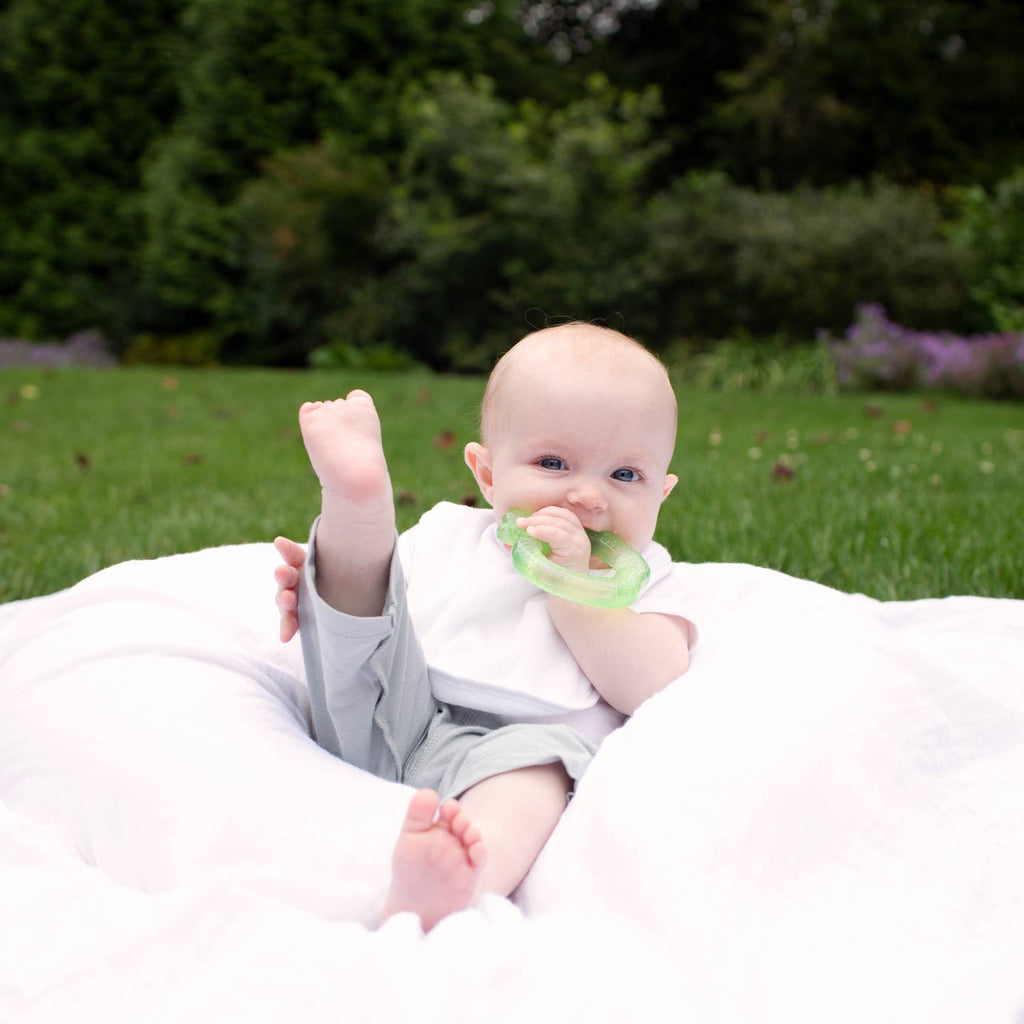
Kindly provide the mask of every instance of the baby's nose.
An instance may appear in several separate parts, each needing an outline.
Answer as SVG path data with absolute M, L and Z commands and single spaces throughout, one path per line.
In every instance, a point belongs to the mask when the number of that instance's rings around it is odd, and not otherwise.
M 587 482 L 583 482 L 574 486 L 568 491 L 567 498 L 570 504 L 592 512 L 600 512 L 606 509 L 607 503 L 602 489 L 594 484 Z

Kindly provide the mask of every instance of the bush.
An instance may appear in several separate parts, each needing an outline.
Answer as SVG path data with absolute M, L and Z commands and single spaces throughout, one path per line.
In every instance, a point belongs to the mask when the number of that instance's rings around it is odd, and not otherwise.
M 411 355 L 387 343 L 381 343 L 363 347 L 359 347 L 340 341 L 335 341 L 312 350 L 309 357 L 309 364 L 311 368 L 323 370 L 350 370 L 380 372 L 406 372 L 416 369 L 418 365 Z
M 800 189 L 787 193 L 763 193 L 733 185 L 721 174 L 693 173 L 652 201 L 648 245 L 640 254 L 641 274 L 651 285 L 662 321 L 680 335 L 709 338 L 728 336 L 740 329 L 755 335 L 786 335 L 799 342 L 812 338 L 819 329 L 843 330 L 860 302 L 881 302 L 903 321 L 919 327 L 971 328 L 972 307 L 963 282 L 969 254 L 953 248 L 942 234 L 939 205 L 928 193 L 878 182 L 870 188 L 856 185 L 827 190 Z
M 349 150 L 339 139 L 329 139 L 323 143 L 282 154 L 264 164 L 264 174 L 244 188 L 236 207 L 241 241 L 239 267 L 242 279 L 235 294 L 234 317 L 236 332 L 244 341 L 246 357 L 266 363 L 304 365 L 315 350 L 343 338 L 346 345 L 386 341 L 386 331 L 362 329 L 351 314 L 361 290 L 385 272 L 375 241 L 378 223 L 384 214 L 391 187 L 390 173 L 382 160 Z
M 436 368 L 483 372 L 527 327 L 526 312 L 539 308 L 538 323 L 550 316 L 606 317 L 627 306 L 641 312 L 626 325 L 635 334 L 650 326 L 649 304 L 625 269 L 642 240 L 644 177 L 663 148 L 650 139 L 650 120 L 658 106 L 655 95 L 621 94 L 596 77 L 585 97 L 553 112 L 532 103 L 512 104 L 497 97 L 491 80 L 444 73 L 406 90 L 401 108 L 402 155 L 388 168 L 335 142 L 268 162 L 263 178 L 249 188 L 238 207 L 247 243 L 245 292 L 259 335 L 286 337 L 298 356 L 334 338 L 358 349 L 389 344 Z
M 157 336 L 147 333 L 138 334 L 127 345 L 121 355 L 121 360 L 124 365 L 155 364 L 189 366 L 213 366 L 218 364 L 220 343 L 216 334 L 210 331 L 195 331 L 181 335 L 165 335 Z
M 381 225 L 381 243 L 395 269 L 364 295 L 393 313 L 388 335 L 434 366 L 470 371 L 484 371 L 529 326 L 524 317 L 533 309 L 537 326 L 554 317 L 602 318 L 627 310 L 627 330 L 640 334 L 645 325 L 628 314 L 646 305 L 636 301 L 634 283 L 621 271 L 642 237 L 644 179 L 663 148 L 651 139 L 650 122 L 658 106 L 655 94 L 621 94 L 599 78 L 591 79 L 587 96 L 555 111 L 532 104 L 511 105 L 495 97 L 492 82 L 444 75 L 407 94 L 403 110 L 406 145 L 394 198 Z
M 841 387 L 901 391 L 915 389 L 948 391 L 978 397 L 1003 398 L 1024 398 L 1024 333 L 1004 333 L 966 337 L 949 334 L 913 331 L 892 322 L 880 306 L 868 305 L 859 308 L 857 322 L 846 331 L 845 340 L 828 340 L 837 364 L 837 378 Z
M 834 394 L 837 388 L 835 359 L 826 344 L 794 346 L 784 338 L 755 339 L 747 334 L 718 341 L 711 348 L 688 351 L 684 345 L 672 345 L 661 355 L 677 381 L 701 389 L 721 392 L 752 391 L 775 394 Z
M 956 189 L 952 193 L 958 212 L 947 230 L 954 243 L 972 255 L 973 260 L 968 280 L 970 293 L 987 315 L 990 326 L 999 331 L 1024 331 L 1024 166 L 988 192 L 979 185 Z

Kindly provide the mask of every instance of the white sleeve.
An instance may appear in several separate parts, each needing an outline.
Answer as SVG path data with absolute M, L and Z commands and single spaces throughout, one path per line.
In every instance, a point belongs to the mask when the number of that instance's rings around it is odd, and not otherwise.
M 675 616 L 686 620 L 689 625 L 689 645 L 691 649 L 696 646 L 698 639 L 697 618 L 700 612 L 695 602 L 694 595 L 688 591 L 684 583 L 684 565 L 670 564 L 667 570 L 657 574 L 654 583 L 650 584 L 632 606 L 633 610 L 642 613 L 657 613 Z

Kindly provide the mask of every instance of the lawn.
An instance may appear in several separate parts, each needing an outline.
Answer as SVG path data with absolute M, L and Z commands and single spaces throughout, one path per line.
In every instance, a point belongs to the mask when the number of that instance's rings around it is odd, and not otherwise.
M 278 532 L 302 539 L 317 508 L 317 487 L 304 455 L 294 413 L 303 399 L 336 396 L 357 385 L 373 392 L 384 421 L 386 446 L 403 529 L 439 499 L 473 499 L 475 486 L 461 459 L 462 445 L 473 437 L 483 380 L 420 374 L 386 375 L 256 370 L 130 369 L 0 370 L 0 602 L 58 590 L 108 564 L 222 544 L 269 540 Z M 664 508 L 658 537 L 679 561 L 747 561 L 882 599 L 909 599 L 962 593 L 1024 598 L 1024 406 L 949 397 L 723 393 L 682 387 L 680 395 L 680 431 L 674 468 L 682 481 Z

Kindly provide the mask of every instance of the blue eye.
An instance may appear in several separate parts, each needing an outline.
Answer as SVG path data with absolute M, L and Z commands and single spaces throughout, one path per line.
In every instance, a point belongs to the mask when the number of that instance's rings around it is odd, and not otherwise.
M 640 474 L 635 470 L 627 467 L 616 469 L 611 475 L 612 479 L 623 482 L 639 482 L 642 478 Z
M 566 464 L 562 459 L 552 456 L 539 459 L 537 464 L 542 468 L 549 470 L 563 470 L 567 468 Z

